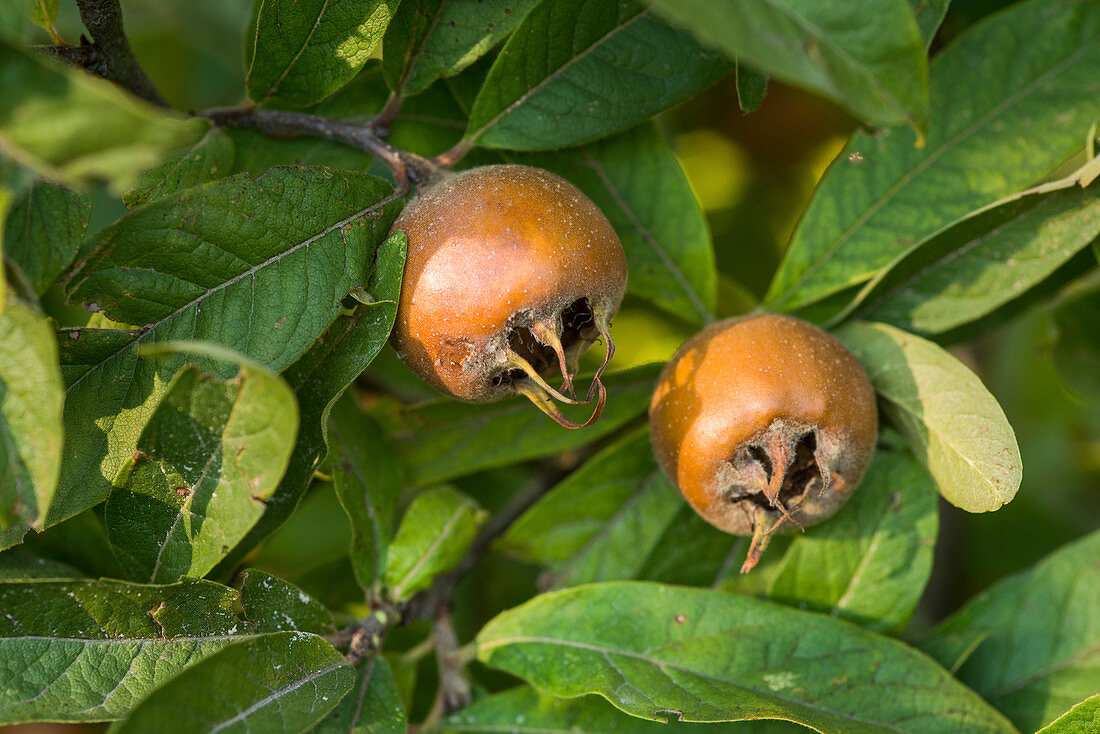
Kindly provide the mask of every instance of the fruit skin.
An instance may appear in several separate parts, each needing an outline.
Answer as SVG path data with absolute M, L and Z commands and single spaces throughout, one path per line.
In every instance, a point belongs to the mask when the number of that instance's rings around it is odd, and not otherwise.
M 787 316 L 766 314 L 727 319 L 703 330 L 684 343 L 662 373 L 650 405 L 651 440 L 658 462 L 696 511 L 717 528 L 739 535 L 759 535 L 761 523 L 765 537 L 789 517 L 800 526 L 812 525 L 832 515 L 857 486 L 871 457 L 877 433 L 877 412 L 873 388 L 858 360 L 835 337 L 807 322 Z M 777 476 L 771 467 L 783 469 Z
M 626 261 L 619 239 L 601 211 L 573 185 L 548 171 L 521 165 L 490 165 L 449 175 L 423 189 L 393 224 L 408 236 L 408 254 L 393 340 L 399 353 L 410 367 L 437 390 L 460 399 L 476 402 L 496 401 L 515 393 L 515 386 L 501 376 L 514 372 L 510 352 L 512 333 L 541 324 L 562 336 L 561 314 L 573 303 L 586 298 L 596 323 L 585 327 L 563 349 L 573 369 L 579 356 L 600 334 L 594 326 L 607 323 L 617 310 L 626 286 Z

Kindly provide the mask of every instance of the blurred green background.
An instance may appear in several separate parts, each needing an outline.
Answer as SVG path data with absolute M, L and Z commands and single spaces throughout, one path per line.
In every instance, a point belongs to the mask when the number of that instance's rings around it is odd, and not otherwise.
M 1100 405 L 1083 402 L 1068 391 L 1051 363 L 1050 350 L 1056 334 L 1047 308 L 1036 309 L 974 342 L 953 346 L 954 353 L 975 369 L 1001 403 L 1017 434 L 1024 462 L 1024 482 L 1015 500 L 997 513 L 975 516 L 944 506 L 934 575 L 912 632 L 926 628 L 996 579 L 1025 568 L 1062 544 L 1100 526 Z M 705 211 L 712 234 L 720 277 L 719 316 L 747 311 L 766 289 L 787 240 L 822 173 L 857 124 L 840 109 L 822 99 L 772 81 L 762 106 L 752 114 L 741 113 L 731 78 L 659 118 Z M 135 52 L 167 99 L 181 110 L 238 104 L 244 97 L 244 39 L 254 0 L 124 0 L 126 26 Z M 358 594 L 346 557 L 348 524 L 328 482 L 317 482 L 294 517 L 250 561 L 296 582 L 321 599 L 355 614 Z M 488 616 L 533 594 L 538 570 L 492 555 L 464 585 L 456 605 L 459 636 L 467 639 Z M 614 369 L 667 359 L 694 328 L 642 303 L 629 299 L 614 322 L 617 347 Z M 498 507 L 536 473 L 548 469 L 546 463 L 477 474 L 457 483 L 491 510 Z M 974 21 L 1008 3 L 997 0 L 955 0 L 933 46 L 933 52 Z M 122 203 L 101 192 L 96 204 L 92 228 L 99 228 L 125 213 Z M 74 3 L 63 0 L 58 28 L 69 43 L 77 43 L 81 29 Z M 48 306 L 55 317 L 68 324 L 86 324 L 87 314 L 64 306 L 56 293 Z M 401 379 L 391 358 L 383 364 L 381 382 L 410 385 L 408 397 L 420 395 L 418 387 Z M 48 43 L 44 33 L 28 25 L 26 35 L 35 42 Z M 553 469 L 569 465 L 574 457 L 564 457 Z M 16 726 L 3 731 L 48 731 Z M 405 633 L 412 645 L 418 635 L 413 631 Z

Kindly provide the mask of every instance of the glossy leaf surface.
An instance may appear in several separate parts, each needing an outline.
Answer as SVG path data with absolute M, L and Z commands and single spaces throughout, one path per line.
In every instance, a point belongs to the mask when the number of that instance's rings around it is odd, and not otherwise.
M 801 722 L 823 732 L 921 732 L 1014 732 L 1009 722 L 927 657 L 901 643 L 835 619 L 790 609 L 770 602 L 712 591 L 637 582 L 615 582 L 589 585 L 542 595 L 493 619 L 478 635 L 478 656 L 485 663 L 523 678 L 539 689 L 563 698 L 597 692 L 628 713 L 651 720 L 726 721 L 753 718 L 781 718 Z
M 474 500 L 449 486 L 421 491 L 406 511 L 390 547 L 384 578 L 392 597 L 397 600 L 403 600 L 428 587 L 435 576 L 451 568 L 462 558 L 487 516 Z
M 400 0 L 264 0 L 259 9 L 253 52 L 247 78 L 248 96 L 258 103 L 274 100 L 304 106 L 320 101 L 351 80 L 367 61 L 373 48 L 378 44 Z
M 546 150 L 591 141 L 630 127 L 704 89 L 729 72 L 731 67 L 720 55 L 700 46 L 691 35 L 666 24 L 633 0 L 608 4 L 600 0 L 557 0 L 538 4 L 513 33 L 494 64 L 472 108 L 466 137 L 481 146 L 518 150 Z
M 334 648 L 319 637 L 302 633 L 282 632 L 259 636 L 229 645 L 179 675 L 141 701 L 124 721 L 112 727 L 111 732 L 134 734 L 153 731 L 169 734 L 260 731 L 287 734 L 305 731 L 327 714 L 352 687 L 355 671 Z M 210 681 L 218 681 L 220 696 L 209 696 Z M 196 700 L 203 700 L 202 707 L 196 706 Z
M 1030 0 L 987 18 L 971 27 L 935 58 L 930 67 L 931 121 L 925 147 L 914 148 L 911 134 L 896 130 L 873 136 L 858 132 L 829 168 L 797 228 L 766 299 L 772 307 L 787 310 L 801 308 L 865 281 L 910 247 L 971 212 L 1038 182 L 1081 150 L 1084 134 L 1100 112 L 1100 78 L 1092 72 L 1100 63 L 1100 7 L 1092 3 L 1065 3 Z
M 242 174 L 181 192 L 147 205 L 89 239 L 70 284 L 70 297 L 123 322 L 145 326 L 137 335 L 99 339 L 77 333 L 62 356 L 65 364 L 80 364 L 67 378 L 65 426 L 73 440 L 66 444 L 58 496 L 49 521 L 54 523 L 102 500 L 121 465 L 133 455 L 138 436 L 181 360 L 139 361 L 135 346 L 169 340 L 203 340 L 222 344 L 276 372 L 286 368 L 310 348 L 342 311 L 341 300 L 353 288 L 367 283 L 376 250 L 401 204 L 385 181 L 366 175 L 305 168 L 275 169 L 257 180 Z
M 176 374 L 138 440 L 136 453 L 120 472 L 106 504 L 107 535 L 115 555 L 133 579 L 157 584 L 205 576 L 243 537 L 264 512 L 264 501 L 271 495 L 285 471 L 298 428 L 298 410 L 292 392 L 281 378 L 253 362 L 243 360 L 236 375 L 224 381 L 189 365 Z M 173 352 L 205 352 L 201 345 L 171 344 Z

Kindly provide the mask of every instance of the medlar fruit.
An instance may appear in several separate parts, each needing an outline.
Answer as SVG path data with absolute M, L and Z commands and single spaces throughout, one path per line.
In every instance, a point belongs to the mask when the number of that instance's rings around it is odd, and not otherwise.
M 856 488 L 872 455 L 877 432 L 877 415 L 874 391 L 859 361 L 834 337 L 806 321 L 779 315 L 753 315 L 722 321 L 701 331 L 684 344 L 663 371 L 650 405 L 651 440 L 659 464 L 694 509 L 714 526 L 737 535 L 753 536 L 742 573 L 752 570 L 776 529 L 810 526 L 831 516 Z
M 597 421 L 607 397 L 600 377 L 615 350 L 608 326 L 622 299 L 626 282 L 626 258 L 615 231 L 597 206 L 569 182 L 545 170 L 519 165 L 491 165 L 446 175 L 425 187 L 400 215 L 392 229 L 404 231 L 408 239 L 408 254 L 393 338 L 397 351 L 414 372 L 442 393 L 470 402 L 492 402 L 520 392 L 563 426 L 577 428 Z M 578 400 L 572 384 L 580 355 L 601 336 L 606 344 L 605 358 L 584 400 Z M 588 404 L 596 399 L 592 416 L 582 425 L 569 420 L 554 403 Z M 546 381 L 559 372 L 567 396 Z

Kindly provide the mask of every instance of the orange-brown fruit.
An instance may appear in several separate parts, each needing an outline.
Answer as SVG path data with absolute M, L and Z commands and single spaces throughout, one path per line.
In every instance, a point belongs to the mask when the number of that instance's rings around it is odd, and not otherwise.
M 813 525 L 833 515 L 859 483 L 873 451 L 877 433 L 877 413 L 874 391 L 863 368 L 850 351 L 833 336 L 811 324 L 795 318 L 766 314 L 729 319 L 708 327 L 687 341 L 664 369 L 652 399 L 649 416 L 652 442 L 659 464 L 695 510 L 710 523 L 727 532 L 753 537 L 742 572 L 752 570 L 774 530 Z
M 520 392 L 567 428 L 588 425 L 599 417 L 607 394 L 599 377 L 614 351 L 608 326 L 622 299 L 627 279 L 624 251 L 610 223 L 594 203 L 569 182 L 545 170 L 519 165 L 490 165 L 447 175 L 422 190 L 393 225 L 408 237 L 408 255 L 393 338 L 398 353 L 414 371 L 437 390 L 463 400 L 488 403 Z M 581 353 L 602 336 L 608 351 L 584 401 L 576 399 L 572 382 Z M 580 425 L 564 417 L 555 401 L 572 404 L 597 402 L 590 418 Z M 559 372 L 568 397 L 545 381 Z

